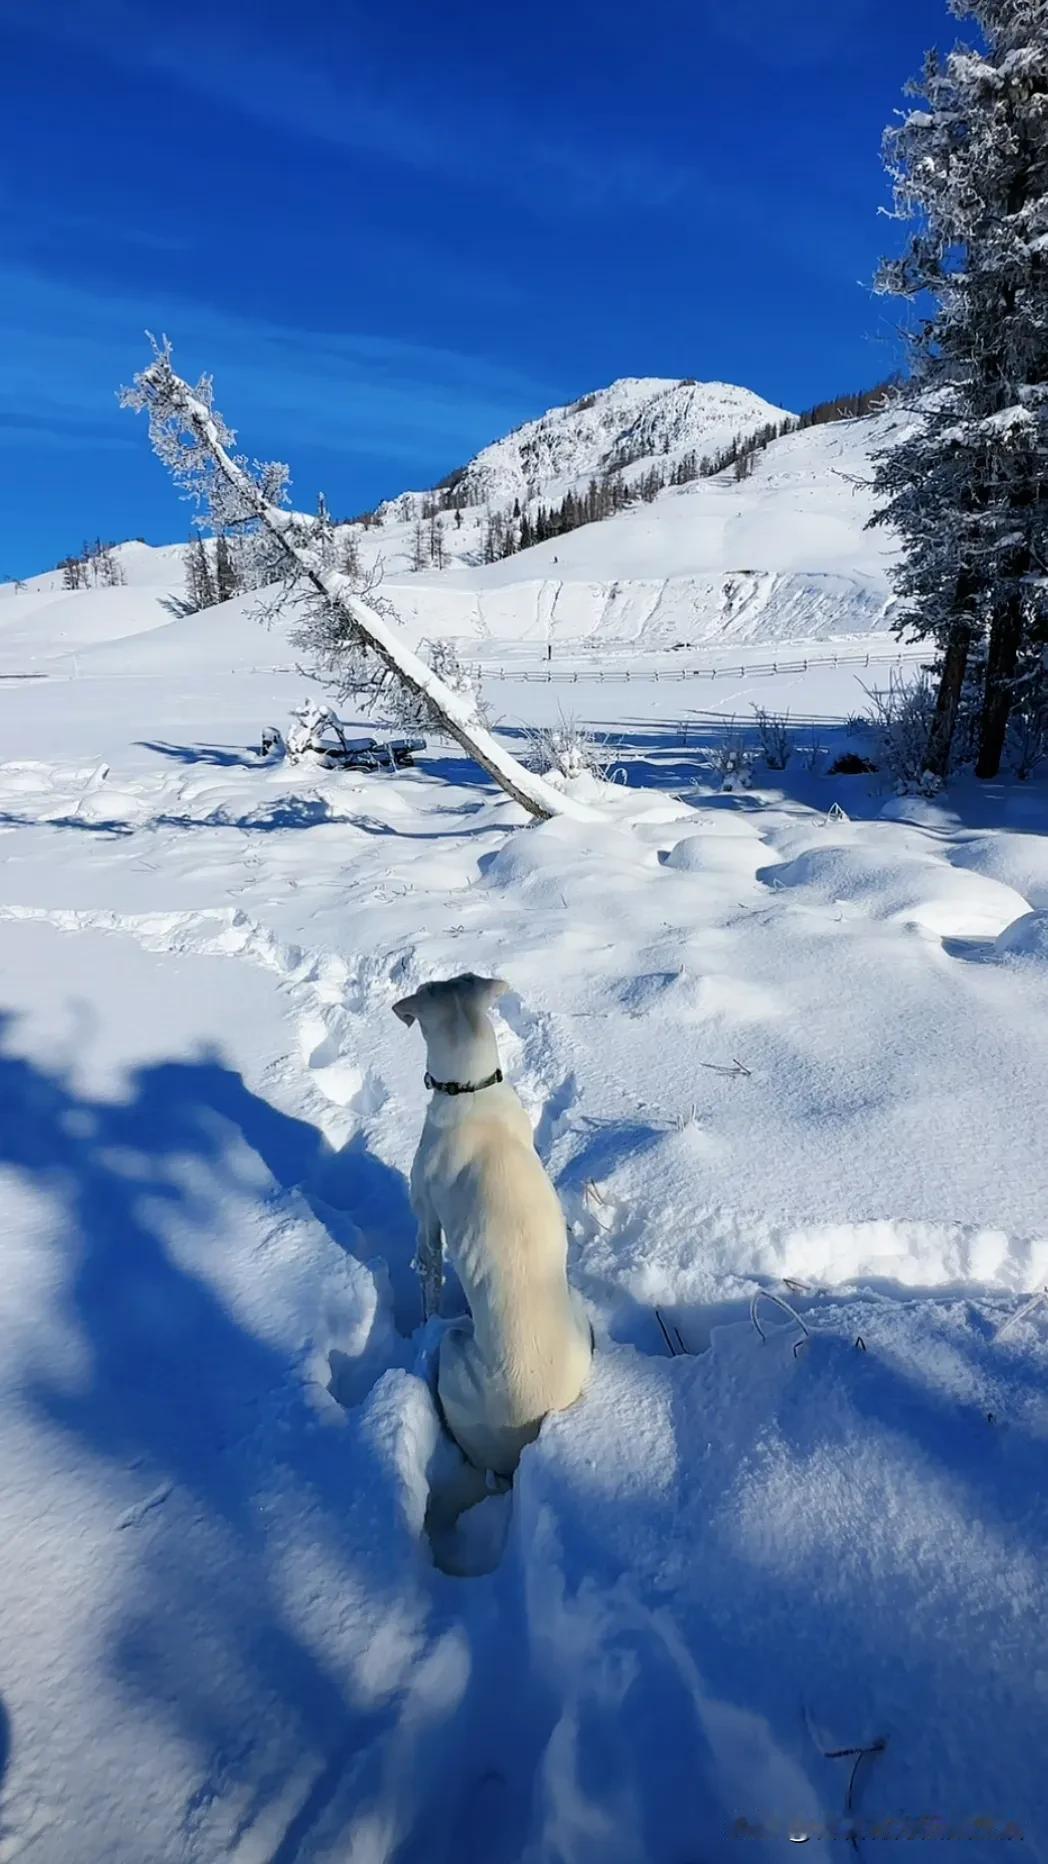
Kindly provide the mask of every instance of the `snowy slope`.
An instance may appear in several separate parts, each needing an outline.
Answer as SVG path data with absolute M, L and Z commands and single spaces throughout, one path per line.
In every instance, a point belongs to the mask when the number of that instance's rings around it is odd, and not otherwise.
M 619 470 L 630 484 L 656 462 L 669 470 L 690 452 L 710 457 L 735 439 L 784 418 L 786 413 L 748 390 L 726 384 L 654 378 L 623 378 L 566 406 L 552 409 L 481 451 L 454 480 L 454 491 L 464 504 L 512 505 L 513 500 L 559 502 L 567 492 L 583 490 L 591 480 Z
M 643 650 L 714 641 L 768 642 L 866 634 L 890 627 L 893 607 L 887 573 L 896 551 L 892 534 L 870 528 L 872 452 L 890 441 L 900 416 L 889 414 L 811 428 L 785 436 L 757 454 L 751 476 L 738 483 L 730 473 L 665 490 L 655 499 L 491 565 L 404 577 L 390 562 L 390 596 L 417 632 L 557 642 L 582 639 L 604 646 L 622 642 Z
M 1042 783 L 965 789 L 939 804 L 901 803 L 867 781 L 811 775 L 800 758 L 744 795 L 721 796 L 672 688 L 579 688 L 573 698 L 620 734 L 631 782 L 601 797 L 604 822 L 534 826 L 443 746 L 401 776 L 366 778 L 258 762 L 246 747 L 302 684 L 206 662 L 222 631 L 197 616 L 139 637 L 152 671 L 128 678 L 131 643 L 97 647 L 93 677 L 0 685 L 0 972 L 0 1222 L 5 1240 L 0 1413 L 0 1857 L 76 1864 L 728 1864 L 746 1831 L 769 1864 L 792 1858 L 872 1857 L 934 1813 L 976 1864 L 997 1864 L 1008 1832 L 1032 1861 L 1048 1854 L 1040 1734 L 1048 1707 L 1041 1643 L 1048 1598 L 1048 1309 L 1024 1307 L 1048 1275 L 1048 1177 L 1042 1131 L 1048 1088 L 1048 803 Z M 452 1532 L 440 1523 L 455 1465 L 431 1397 L 437 1326 L 420 1329 L 406 1178 L 423 1111 L 422 1049 L 389 1006 L 425 978 L 469 968 L 508 976 L 497 1036 L 571 1226 L 571 1268 L 599 1345 L 588 1391 L 526 1451 L 511 1496 L 489 1498 Z M 821 711 L 833 701 L 819 674 L 766 697 Z M 550 703 L 547 688 L 521 688 L 521 709 Z
M 861 636 L 889 629 L 893 614 L 888 572 L 896 548 L 891 534 L 871 528 L 871 451 L 889 440 L 900 417 L 891 414 L 807 429 L 778 440 L 756 456 L 752 475 L 739 483 L 729 474 L 666 490 L 653 500 L 490 565 L 480 563 L 484 511 L 465 506 L 461 528 L 443 519 L 449 566 L 443 571 L 410 572 L 414 523 L 390 518 L 378 529 L 357 533 L 363 564 L 382 562 L 385 593 L 400 614 L 410 641 L 447 635 L 469 642 L 486 657 L 513 643 L 530 643 L 534 652 L 573 642 L 633 654 L 691 645 L 752 644 Z M 62 592 L 56 572 L 33 580 L 22 590 L 0 587 L 0 669 L 17 670 L 100 641 L 126 637 L 170 622 L 162 600 L 183 593 L 182 547 L 153 550 L 136 543 L 117 552 L 128 586 L 109 604 L 95 591 Z M 201 650 L 221 664 L 282 665 L 289 657 L 285 628 L 278 622 L 269 636 L 252 633 L 249 598 L 175 625 L 191 655 Z M 147 665 L 156 654 L 142 645 Z

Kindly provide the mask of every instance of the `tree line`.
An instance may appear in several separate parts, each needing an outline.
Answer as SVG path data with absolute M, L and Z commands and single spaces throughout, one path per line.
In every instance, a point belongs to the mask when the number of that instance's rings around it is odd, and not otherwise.
M 56 567 L 62 572 L 63 586 L 69 590 L 82 589 L 90 586 L 117 587 L 127 582 L 123 569 L 115 554 L 117 544 L 97 538 L 84 543 L 79 554 L 71 554 L 60 560 Z

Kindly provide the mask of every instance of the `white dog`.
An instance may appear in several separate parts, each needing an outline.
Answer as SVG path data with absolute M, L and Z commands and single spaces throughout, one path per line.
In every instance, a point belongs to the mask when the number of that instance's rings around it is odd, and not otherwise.
M 448 1427 L 471 1462 L 479 1469 L 512 1476 L 522 1447 L 536 1436 L 545 1413 L 570 1406 L 581 1394 L 592 1356 L 592 1331 L 579 1301 L 566 1280 L 566 1224 L 555 1192 L 535 1151 L 530 1123 L 513 1089 L 503 1079 L 488 1007 L 510 987 L 502 981 L 469 974 L 428 985 L 392 1006 L 404 1024 L 419 1023 L 426 1043 L 428 1070 L 424 1080 L 432 1095 L 411 1175 L 411 1200 L 419 1226 L 417 1259 L 426 1317 L 439 1311 L 442 1282 L 442 1235 L 469 1303 L 473 1324 L 461 1320 L 442 1337 L 437 1391 Z

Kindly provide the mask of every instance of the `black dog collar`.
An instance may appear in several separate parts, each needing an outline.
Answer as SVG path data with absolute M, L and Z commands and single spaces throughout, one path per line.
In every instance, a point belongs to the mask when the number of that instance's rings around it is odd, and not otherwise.
M 476 1093 L 493 1085 L 501 1083 L 504 1079 L 503 1072 L 500 1067 L 485 1079 L 475 1083 L 445 1082 L 437 1081 L 427 1071 L 424 1077 L 425 1088 L 453 1096 Z

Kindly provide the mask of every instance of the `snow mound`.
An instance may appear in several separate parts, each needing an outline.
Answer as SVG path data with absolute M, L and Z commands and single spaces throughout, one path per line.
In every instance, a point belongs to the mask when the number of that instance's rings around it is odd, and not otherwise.
M 665 864 L 677 871 L 715 876 L 719 879 L 751 882 L 755 880 L 758 867 L 767 860 L 768 850 L 756 828 L 742 816 L 714 818 L 711 827 L 681 839 L 665 856 Z
M 906 852 L 897 844 L 891 848 L 878 836 L 874 844 L 811 846 L 789 860 L 763 870 L 758 876 L 773 888 L 802 890 L 806 899 L 817 898 L 844 911 L 882 920 L 908 922 L 940 937 L 995 937 L 1017 914 L 1028 910 L 1028 903 L 1008 885 L 969 871 L 955 869 L 933 854 Z M 866 827 L 867 839 L 877 834 L 872 826 Z
M 1025 913 L 1004 928 L 995 938 L 995 949 L 1004 956 L 1048 960 L 1048 910 L 1040 909 Z

